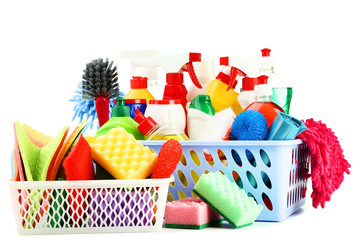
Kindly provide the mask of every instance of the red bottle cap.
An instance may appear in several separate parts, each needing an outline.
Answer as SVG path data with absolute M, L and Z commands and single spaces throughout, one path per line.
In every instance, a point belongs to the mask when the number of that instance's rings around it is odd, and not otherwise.
M 183 83 L 183 73 L 177 72 L 173 72 L 171 73 L 167 73 L 166 76 L 166 83 L 181 84 Z
M 201 60 L 201 53 L 197 53 L 191 52 L 189 54 L 189 62 L 200 62 Z
M 136 115 L 134 118 L 135 121 L 139 124 L 138 128 L 140 132 L 144 135 L 146 135 L 153 129 L 158 125 L 150 116 L 146 118 L 139 110 L 140 109 L 136 109 Z
M 150 100 L 149 103 L 150 104 L 168 105 L 171 104 L 181 104 L 181 103 L 180 99 L 172 99 L 170 100 Z
M 146 99 L 126 99 L 125 102 L 125 104 L 146 104 L 147 100 L 146 102 Z
M 147 77 L 137 76 L 133 76 L 133 77 L 130 81 L 130 85 L 131 89 L 138 89 L 147 88 L 147 82 L 148 78 Z
M 267 48 L 265 48 L 261 50 L 262 54 L 262 57 L 269 57 L 270 55 L 270 53 L 271 49 Z
M 258 84 L 258 78 L 256 78 L 244 77 L 242 80 L 242 90 L 245 91 L 253 91 L 256 84 L 257 86 Z
M 258 84 L 257 82 L 258 86 L 260 84 L 267 84 L 267 81 L 269 77 L 265 75 L 262 75 L 257 78 L 258 80 Z
M 225 57 L 220 57 L 220 65 L 223 65 L 228 66 L 229 64 L 229 57 L 227 56 Z

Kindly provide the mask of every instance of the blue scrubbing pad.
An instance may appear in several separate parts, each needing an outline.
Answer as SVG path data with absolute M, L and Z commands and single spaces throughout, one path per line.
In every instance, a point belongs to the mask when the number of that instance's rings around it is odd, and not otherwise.
M 234 120 L 231 130 L 230 136 L 231 140 L 262 140 L 266 139 L 268 131 L 268 127 L 266 119 L 263 114 L 258 111 L 254 110 L 248 110 L 239 114 Z

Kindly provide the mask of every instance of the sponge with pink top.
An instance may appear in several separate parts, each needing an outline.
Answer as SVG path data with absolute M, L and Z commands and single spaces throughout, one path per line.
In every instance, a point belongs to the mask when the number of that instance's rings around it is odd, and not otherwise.
M 205 202 L 199 198 L 193 198 L 189 197 L 184 199 L 171 202 L 167 202 L 165 210 L 165 227 L 172 228 L 202 229 L 208 226 L 213 226 L 218 224 L 222 222 L 222 217 L 217 213 L 209 206 Z

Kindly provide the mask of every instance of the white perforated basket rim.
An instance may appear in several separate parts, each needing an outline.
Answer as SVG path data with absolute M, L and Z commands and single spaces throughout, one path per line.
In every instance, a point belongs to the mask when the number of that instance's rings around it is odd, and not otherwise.
M 294 146 L 302 143 L 304 142 L 300 139 L 294 139 L 296 140 L 291 140 L 271 141 L 267 140 L 255 141 L 237 141 L 233 140 L 227 141 L 207 141 L 203 140 L 199 141 L 198 140 L 194 140 L 178 141 L 180 142 L 182 146 L 236 146 Z M 154 140 L 152 141 L 141 141 L 146 143 L 145 145 L 150 147 L 151 146 L 157 146 L 161 145 L 166 141 Z
M 170 178 L 146 179 L 117 180 L 105 180 L 71 181 L 12 181 L 10 180 L 6 182 L 10 188 L 20 189 L 24 188 L 33 189 L 43 189 L 41 188 L 49 189 L 53 189 L 64 188 L 68 189 L 77 188 L 99 188 L 122 187 L 150 187 L 169 184 L 169 183 L 174 181 L 174 177 L 172 175 Z

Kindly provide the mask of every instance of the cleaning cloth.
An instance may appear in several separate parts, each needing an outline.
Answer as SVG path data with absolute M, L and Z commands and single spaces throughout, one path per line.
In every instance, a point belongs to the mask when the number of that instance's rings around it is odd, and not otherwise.
M 297 135 L 306 130 L 306 128 L 305 124 L 301 121 L 285 113 L 281 112 L 279 112 L 271 125 L 269 129 L 267 140 L 291 140 L 295 139 Z
M 15 124 L 15 129 L 21 155 L 23 162 L 26 178 L 26 180 L 31 181 L 45 181 L 50 164 L 54 157 L 58 151 L 59 146 L 61 146 L 63 142 L 66 135 L 67 129 L 66 125 L 45 147 L 41 148 L 37 147 L 29 138 L 26 134 L 20 123 L 16 121 Z
M 339 188 L 344 179 L 344 173 L 350 174 L 349 169 L 351 166 L 344 157 L 343 151 L 339 141 L 332 130 L 326 126 L 326 124 L 320 121 L 315 121 L 312 119 L 307 119 L 304 123 L 308 129 L 297 137 L 306 142 L 310 150 L 311 162 L 311 174 L 313 191 L 311 195 L 313 202 L 313 207 L 317 208 L 319 203 L 323 209 L 326 201 L 330 201 L 332 193 Z

